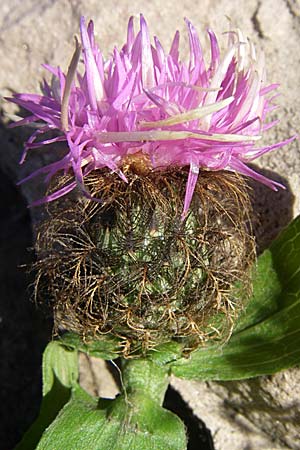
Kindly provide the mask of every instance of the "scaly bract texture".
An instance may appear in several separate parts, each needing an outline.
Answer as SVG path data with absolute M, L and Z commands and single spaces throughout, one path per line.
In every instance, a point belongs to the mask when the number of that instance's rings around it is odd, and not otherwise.
M 208 340 L 224 339 L 229 337 L 235 319 L 249 293 L 249 268 L 255 257 L 253 240 L 249 234 L 249 198 L 242 176 L 225 172 L 203 172 L 198 180 L 186 220 L 181 220 L 187 171 L 175 169 L 162 173 L 150 172 L 143 176 L 135 175 L 128 167 L 125 172 L 128 179 L 128 184 L 107 171 L 99 171 L 86 177 L 86 184 L 92 195 L 98 196 L 103 199 L 101 203 L 83 199 L 71 194 L 67 198 L 49 205 L 51 219 L 42 224 L 38 234 L 36 248 L 38 256 L 36 289 L 39 295 L 49 299 L 55 312 L 56 330 L 64 329 L 73 331 L 83 337 L 101 339 L 101 335 L 108 333 L 121 339 L 125 356 L 147 350 L 160 344 L 175 339 L 183 343 L 186 348 L 192 348 Z

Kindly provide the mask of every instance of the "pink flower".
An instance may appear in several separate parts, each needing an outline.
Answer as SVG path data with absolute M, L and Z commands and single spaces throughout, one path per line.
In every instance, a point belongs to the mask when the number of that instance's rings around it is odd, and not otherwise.
M 263 132 L 278 122 L 265 123 L 267 113 L 275 108 L 268 94 L 278 88 L 276 84 L 266 85 L 263 54 L 257 56 L 253 45 L 247 42 L 239 30 L 228 33 L 228 49 L 221 55 L 215 34 L 208 29 L 211 50 L 210 63 L 206 66 L 197 32 L 192 24 L 186 19 L 190 48 L 190 55 L 188 63 L 179 60 L 179 33 L 176 32 L 169 52 L 165 52 L 157 37 L 151 45 L 147 24 L 141 14 L 140 19 L 140 30 L 135 35 L 132 17 L 129 21 L 126 43 L 120 51 L 114 49 L 111 57 L 105 61 L 94 39 L 93 21 L 86 28 L 85 19 L 81 18 L 81 47 L 76 41 L 76 48 L 67 75 L 59 68 L 45 67 L 55 76 L 51 86 L 44 81 L 43 95 L 31 94 L 17 94 L 11 100 L 32 114 L 15 125 L 21 125 L 31 122 L 41 124 L 27 142 L 21 162 L 25 160 L 28 150 L 58 141 L 67 141 L 68 150 L 63 158 L 34 172 L 22 182 L 39 174 L 45 174 L 47 183 L 58 171 L 73 172 L 74 181 L 48 196 L 36 201 L 35 205 L 61 197 L 80 185 L 85 195 L 90 196 L 84 186 L 84 177 L 92 171 L 106 167 L 127 182 L 122 167 L 130 156 L 137 153 L 149 161 L 149 170 L 162 170 L 172 167 L 189 167 L 183 217 L 188 210 L 199 173 L 199 169 L 234 171 L 253 178 L 276 190 L 280 184 L 261 175 L 248 167 L 247 163 L 272 150 L 291 142 L 294 138 L 268 146 L 260 147 L 255 146 Z M 56 128 L 59 132 L 55 138 L 36 141 L 37 137 Z M 77 69 L 81 54 L 83 58 L 84 72 L 82 76 Z

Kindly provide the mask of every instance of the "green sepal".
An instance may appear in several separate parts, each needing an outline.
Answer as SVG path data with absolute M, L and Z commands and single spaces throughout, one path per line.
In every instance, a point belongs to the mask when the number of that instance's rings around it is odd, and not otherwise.
M 223 345 L 214 345 L 197 349 L 186 359 L 180 359 L 172 364 L 172 373 L 178 377 L 199 380 L 230 380 L 243 379 L 261 375 L 272 374 L 283 369 L 295 366 L 300 363 L 300 216 L 288 226 L 272 244 L 258 259 L 257 266 L 253 274 L 253 295 L 238 323 L 229 342 Z
M 71 396 L 72 387 L 76 386 L 78 378 L 78 356 L 77 351 L 69 350 L 61 345 L 57 340 L 49 343 L 44 352 L 43 357 L 43 398 L 40 410 L 39 416 L 23 437 L 21 442 L 17 446 L 15 450 L 31 450 L 35 449 L 44 431 L 51 423 L 55 418 L 63 406 L 70 400 Z
M 71 348 L 76 350 L 81 351 L 91 356 L 97 357 L 101 358 L 105 360 L 112 360 L 118 358 L 120 355 L 121 350 L 120 345 L 120 341 L 116 338 L 111 335 L 107 334 L 99 336 L 95 339 L 88 339 L 83 340 L 77 333 L 68 332 L 60 337 L 60 342 L 64 345 Z
M 149 351 L 147 356 L 153 361 L 157 364 L 162 366 L 171 364 L 175 361 L 181 358 L 183 351 L 183 345 L 174 341 L 170 341 L 159 345 L 153 349 Z

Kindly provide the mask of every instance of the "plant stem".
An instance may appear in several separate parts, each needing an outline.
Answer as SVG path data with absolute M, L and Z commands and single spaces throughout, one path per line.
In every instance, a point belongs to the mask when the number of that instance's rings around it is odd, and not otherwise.
M 150 397 L 153 401 L 161 406 L 169 383 L 169 370 L 167 366 L 158 364 L 149 359 L 133 359 L 122 361 L 122 378 L 124 393 L 131 401 L 137 396 L 139 397 L 141 393 L 143 397 Z

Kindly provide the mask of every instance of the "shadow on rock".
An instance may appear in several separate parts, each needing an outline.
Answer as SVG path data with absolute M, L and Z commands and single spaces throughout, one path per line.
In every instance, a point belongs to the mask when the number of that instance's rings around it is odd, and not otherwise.
M 46 319 L 43 313 L 30 301 L 31 293 L 28 287 L 32 282 L 32 276 L 27 274 L 26 266 L 30 265 L 34 258 L 32 248 L 32 237 L 30 217 L 24 201 L 17 189 L 7 176 L 1 173 L 0 182 L 1 205 L 0 212 L 0 249 L 1 311 L 0 315 L 1 325 L 1 366 L 0 385 L 1 422 L 0 437 L 1 447 L 8 450 L 14 447 L 38 413 L 41 399 L 41 372 L 42 352 L 51 335 L 51 321 Z
M 183 421 L 185 425 L 188 438 L 188 443 L 187 450 L 214 450 L 214 446 L 210 430 L 207 429 L 205 425 L 193 412 L 182 398 L 180 394 L 173 388 L 169 385 L 166 395 L 163 406 L 167 409 L 174 413 Z
M 270 170 L 258 168 L 254 165 L 250 166 L 258 172 L 266 177 L 281 183 L 287 189 L 281 189 L 274 191 L 268 187 L 256 181 L 249 178 L 248 182 L 250 190 L 251 201 L 254 213 L 252 224 L 256 240 L 257 250 L 260 253 L 269 246 L 271 242 L 275 239 L 281 230 L 290 223 L 293 218 L 293 206 L 295 198 L 291 190 L 287 179 Z

